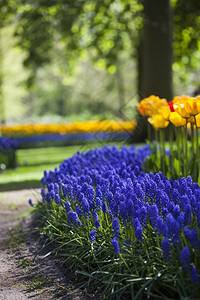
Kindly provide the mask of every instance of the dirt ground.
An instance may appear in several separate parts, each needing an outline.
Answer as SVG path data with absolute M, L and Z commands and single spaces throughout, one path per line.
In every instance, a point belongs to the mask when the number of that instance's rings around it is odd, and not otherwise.
M 34 233 L 33 221 L 29 212 L 31 208 L 27 201 L 31 198 L 34 205 L 40 198 L 40 190 L 35 190 L 25 190 L 0 193 L 0 299 L 4 300 L 39 299 L 43 300 L 54 299 L 62 299 L 85 300 L 93 298 L 85 295 L 84 291 L 76 289 L 73 285 L 74 275 L 63 267 L 61 261 L 54 256 L 47 256 L 45 251 L 38 253 L 41 247 Z

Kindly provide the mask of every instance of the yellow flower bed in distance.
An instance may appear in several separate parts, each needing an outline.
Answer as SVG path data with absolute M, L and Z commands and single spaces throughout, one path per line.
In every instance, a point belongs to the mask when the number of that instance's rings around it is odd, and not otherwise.
M 105 120 L 101 121 L 96 121 L 76 122 L 72 123 L 54 124 L 27 124 L 8 126 L 1 126 L 0 128 L 2 135 L 27 135 L 46 134 L 57 133 L 62 135 L 72 133 L 85 133 L 90 132 L 88 133 L 99 132 L 118 132 L 129 131 L 134 130 L 137 124 L 136 120 L 122 121 L 114 121 Z

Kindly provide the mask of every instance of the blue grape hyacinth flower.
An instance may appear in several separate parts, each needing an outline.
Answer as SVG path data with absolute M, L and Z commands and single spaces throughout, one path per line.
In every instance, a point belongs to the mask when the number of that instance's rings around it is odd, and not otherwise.
M 183 268 L 185 271 L 189 270 L 190 266 L 190 254 L 189 249 L 188 247 L 184 247 L 181 252 L 181 259 L 183 267 Z
M 114 249 L 115 253 L 117 254 L 121 253 L 119 246 L 119 244 L 116 238 L 117 237 L 114 237 L 111 243 L 111 245 Z

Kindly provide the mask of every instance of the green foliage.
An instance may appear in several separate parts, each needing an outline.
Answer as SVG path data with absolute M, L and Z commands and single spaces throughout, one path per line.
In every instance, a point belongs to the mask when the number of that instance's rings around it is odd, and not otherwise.
M 141 40 L 143 24 L 143 1 L 121 0 L 79 1 L 35 1 L 17 0 L 19 1 L 2 0 L 0 6 L 2 14 L 1 18 L 3 26 L 12 20 L 15 28 L 15 36 L 18 46 L 24 50 L 25 55 L 23 59 L 25 65 L 30 71 L 20 78 L 22 82 L 28 76 L 27 85 L 33 88 L 33 83 L 37 84 L 30 94 L 20 91 L 19 82 L 19 76 L 15 74 L 11 75 L 4 85 L 6 108 L 6 113 L 13 116 L 17 104 L 20 109 L 19 117 L 32 114 L 60 114 L 65 115 L 87 110 L 91 108 L 92 113 L 102 110 L 116 114 L 116 106 L 112 111 L 112 103 L 116 103 L 118 85 L 116 79 L 119 70 L 123 67 L 122 76 L 125 86 L 127 82 L 133 82 L 125 87 L 124 99 L 129 99 L 136 91 L 137 79 L 135 75 L 129 77 L 131 70 L 137 75 L 136 66 L 132 64 L 133 58 L 139 60 L 137 51 Z M 174 72 L 174 84 L 178 94 L 183 93 L 186 88 L 186 84 L 190 83 L 190 88 L 198 84 L 198 74 L 192 76 L 191 70 L 198 69 L 199 53 L 199 2 L 195 0 L 190 1 L 185 5 L 184 0 L 171 1 L 173 10 L 174 60 L 173 68 Z M 90 74 L 90 78 L 85 78 L 90 71 L 83 69 L 83 73 L 77 75 L 77 64 L 80 60 L 93 62 L 98 70 L 103 71 L 104 81 L 103 85 L 98 85 L 96 94 L 96 87 L 94 79 L 97 75 L 97 81 L 101 82 L 102 74 Z M 15 89 L 9 85 L 11 77 L 16 79 L 13 83 L 17 89 L 16 101 L 12 100 L 14 105 L 6 103 L 11 103 L 10 95 Z M 20 61 L 18 56 L 12 64 L 15 69 L 15 63 Z M 105 68 L 111 76 L 109 78 L 105 72 Z M 92 90 L 86 88 L 93 84 Z M 19 75 L 23 74 L 24 70 L 20 70 Z M 48 79 L 50 84 L 46 86 Z M 46 65 L 46 70 L 42 68 Z M 25 105 L 21 105 L 22 100 Z M 11 111 L 7 108 L 11 106 Z
M 5 166 L 5 167 L 9 169 L 12 168 L 16 167 L 16 150 L 12 149 L 9 149 L 8 151 L 4 153 L 5 152 L 0 152 L 0 170 L 1 168 L 1 164 L 2 166 L 3 167 L 4 164 Z
M 174 44 L 174 63 L 173 68 L 175 72 L 175 76 L 176 84 L 181 82 L 185 84 L 185 86 L 193 81 L 197 88 L 198 86 L 198 78 L 195 82 L 195 76 L 194 79 L 191 75 L 191 71 L 198 70 L 199 60 L 200 58 L 199 53 L 200 45 L 199 41 L 200 21 L 199 14 L 200 16 L 200 2 L 197 0 L 193 0 L 185 2 L 184 0 L 173 1 L 173 12 L 174 28 L 173 32 Z
M 118 83 L 116 74 L 111 74 L 102 69 L 96 69 L 87 56 L 82 60 L 77 60 L 77 65 L 72 74 L 69 71 L 64 50 L 62 48 L 55 52 L 51 64 L 46 65 L 37 70 L 36 74 L 35 84 L 30 91 L 27 91 L 22 83 L 29 75 L 28 71 L 22 67 L 22 61 L 26 53 L 19 48 L 14 48 L 16 41 L 12 36 L 14 25 L 5 27 L 1 31 L 1 36 L 3 60 L 3 89 L 4 103 L 3 103 L 5 118 L 8 123 L 46 123 L 78 121 L 83 121 L 93 119 L 111 119 L 119 117 L 119 109 L 121 105 L 118 100 Z M 120 69 L 124 84 L 123 85 L 124 89 L 123 94 L 125 99 L 131 99 L 136 92 L 136 83 L 135 64 L 131 59 L 129 53 L 124 53 L 121 57 Z M 133 107 L 137 100 L 133 99 Z M 132 109 L 132 117 L 133 119 L 134 109 Z
M 156 173 L 160 171 L 169 178 L 177 179 L 181 177 L 186 177 L 190 175 L 195 183 L 196 182 L 200 183 L 200 177 L 199 150 L 199 144 L 198 139 L 199 132 L 198 128 L 196 133 L 192 130 L 190 137 L 190 140 L 188 140 L 188 134 L 186 126 L 181 128 L 174 128 L 176 133 L 176 139 L 174 142 L 173 137 L 170 137 L 170 141 L 167 145 L 167 148 L 169 153 L 167 156 L 166 142 L 160 143 L 157 141 L 148 143 L 152 152 L 150 156 L 144 161 L 143 166 L 143 170 L 146 172 L 152 171 L 150 172 Z M 162 128 L 158 134 L 161 135 L 163 130 Z
M 89 56 L 97 62 L 97 65 L 102 65 L 107 68 L 111 73 L 115 72 L 118 56 L 121 51 L 129 51 L 134 55 L 133 38 L 135 46 L 139 40 L 138 30 L 142 25 L 141 11 L 143 7 L 137 0 L 131 1 L 97 1 L 99 2 L 81 1 L 77 2 L 71 1 L 49 2 L 34 1 L 31 2 L 18 0 L 18 22 L 15 34 L 18 38 L 18 44 L 28 53 L 23 63 L 32 71 L 28 81 L 28 86 L 32 86 L 36 73 L 36 69 L 53 59 L 54 51 L 58 51 L 63 47 L 68 69 L 72 66 L 77 57 L 83 57 L 87 48 Z
M 199 16 L 200 12 L 200 2 L 197 0 L 192 0 L 187 2 L 187 3 L 183 0 L 178 0 L 175 2 L 174 9 L 174 39 L 175 40 L 174 49 L 175 59 L 183 62 L 185 66 L 189 66 L 194 68 L 195 66 L 192 55 L 194 51 L 199 50 L 199 42 L 200 20 Z
M 99 219 L 102 226 L 96 232 L 96 242 L 90 241 L 90 230 L 95 227 L 93 217 L 87 218 L 81 217 L 83 226 L 75 226 L 69 225 L 64 205 L 65 201 L 61 199 L 61 205 L 57 206 L 53 200 L 51 204 L 39 202 L 35 210 L 41 221 L 41 228 L 38 228 L 44 244 L 42 249 L 53 245 L 46 255 L 54 254 L 59 255 L 65 259 L 66 266 L 74 271 L 77 275 L 77 282 L 80 287 L 87 289 L 88 293 L 99 293 L 103 299 L 145 299 L 149 297 L 156 297 L 156 299 L 178 299 L 185 295 L 191 295 L 191 300 L 197 291 L 191 288 L 190 280 L 184 273 L 178 262 L 176 249 L 173 253 L 172 259 L 173 263 L 169 264 L 165 262 L 160 245 L 160 238 L 157 232 L 149 225 L 144 234 L 143 232 L 144 243 L 140 243 L 135 237 L 131 225 L 126 228 L 121 222 L 120 229 L 120 246 L 121 254 L 115 255 L 111 245 L 111 241 L 113 236 L 112 229 L 112 221 L 108 213 L 99 213 Z M 71 206 L 75 211 L 75 202 L 70 201 Z M 125 239 L 130 237 L 132 244 Z
M 23 119 L 23 116 L 27 114 L 25 105 L 25 99 L 28 98 L 28 91 L 25 90 L 22 82 L 26 79 L 28 75 L 28 71 L 23 68 L 22 62 L 24 58 L 24 52 L 18 48 L 15 48 L 16 40 L 13 36 L 13 31 L 14 33 L 16 23 L 12 23 L 8 25 L 1 28 L 0 37 L 0 41 L 1 47 L 0 52 L 0 70 L 2 86 L 0 90 L 2 89 L 2 92 L 0 96 L 0 109 L 2 116 L 7 121 L 11 119 L 19 119 L 19 120 Z
M 15 2 L 10 0 L 1 1 L 2 20 L 6 20 L 13 12 L 17 17 L 17 22 L 16 35 L 19 39 L 19 45 L 27 51 L 27 56 L 24 61 L 25 65 L 31 68 L 33 79 L 35 70 L 53 58 L 53 54 L 51 50 L 54 48 L 58 50 L 64 45 L 66 52 L 66 59 L 73 61 L 84 54 L 86 48 L 89 52 L 89 56 L 100 62 L 100 58 L 102 59 L 101 63 L 114 71 L 118 60 L 118 56 L 121 51 L 130 51 L 134 56 L 140 40 L 141 30 L 143 26 L 142 14 L 143 10 L 143 6 L 142 1 L 130 1 L 102 0 L 97 2 L 85 1 L 73 2 L 75 1 L 61 1 L 58 3 L 55 1 L 31 1 L 19 0 Z M 193 55 L 190 55 L 200 47 L 198 41 L 200 24 L 199 17 L 200 8 L 198 0 L 191 0 L 186 5 L 184 0 L 171 1 L 173 10 L 174 30 L 174 48 L 175 60 L 194 67 Z
M 19 7 L 20 11 L 20 15 L 19 15 L 21 22 L 17 24 L 17 27 L 14 35 L 18 38 L 18 42 L 21 47 L 26 50 L 27 56 L 24 60 L 24 65 L 32 70 L 32 73 L 27 82 L 28 86 L 32 86 L 35 75 L 36 70 L 40 65 L 40 67 L 44 64 L 50 62 L 49 55 L 48 56 L 49 51 L 52 47 L 52 28 L 50 20 L 48 19 L 48 15 L 44 14 L 44 8 L 36 6 L 36 2 L 32 7 L 32 10 L 30 5 L 21 6 Z
M 89 61 L 86 61 L 78 64 L 79 69 L 72 78 L 66 74 L 65 76 L 59 72 L 59 65 L 54 64 L 46 67 L 38 73 L 36 82 L 38 86 L 32 90 L 32 95 L 35 100 L 33 106 L 33 108 L 35 115 L 45 116 L 52 115 L 58 115 L 63 116 L 63 121 L 68 122 L 74 119 L 73 121 L 95 119 L 106 119 L 113 118 L 118 115 L 119 105 L 115 98 L 118 98 L 116 89 L 117 85 L 114 75 L 108 75 L 104 70 L 95 70 Z M 123 69 L 123 74 L 127 80 L 127 84 L 125 88 L 125 96 L 129 98 L 132 92 L 131 86 L 132 88 L 131 78 L 133 81 L 133 74 L 128 78 Z M 52 123 L 50 116 L 48 121 Z M 41 86 L 40 82 L 44 83 Z
M 17 7 L 15 1 L 11 0 L 1 0 L 0 3 L 0 13 L 1 11 L 0 18 L 0 26 L 1 28 L 9 23 L 10 21 L 11 16 L 16 12 Z
M 17 0 L 18 8 L 17 12 L 18 18 L 18 23 L 16 31 L 16 35 L 18 38 L 18 44 L 26 51 L 27 55 L 24 62 L 31 72 L 27 82 L 28 86 L 32 86 L 36 77 L 36 70 L 54 59 L 55 52 L 61 54 L 62 51 L 66 60 L 60 69 L 72 74 L 78 58 L 89 57 L 95 64 L 97 68 L 107 69 L 111 74 L 116 72 L 119 67 L 122 53 L 128 52 L 132 58 L 135 57 L 139 60 L 137 51 L 141 40 L 143 24 L 143 1 L 103 0 L 97 2 L 85 1 L 73 2 L 75 1 L 61 1 L 58 3 L 54 1 L 46 2 Z M 174 83 L 182 88 L 182 83 L 191 80 L 185 68 L 197 68 L 199 57 L 198 51 L 199 45 L 198 41 L 199 31 L 199 7 L 198 0 L 189 1 L 186 5 L 183 0 L 171 1 L 173 10 L 173 16 L 174 55 L 175 59 L 173 67 L 174 71 Z

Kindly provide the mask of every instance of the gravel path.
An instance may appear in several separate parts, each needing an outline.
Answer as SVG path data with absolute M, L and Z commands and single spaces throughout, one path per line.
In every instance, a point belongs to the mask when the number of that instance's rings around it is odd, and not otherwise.
M 28 201 L 31 197 L 33 203 L 36 203 L 40 197 L 39 190 L 21 190 L 23 191 L 0 192 L 0 299 L 5 300 L 36 299 L 46 300 L 51 299 L 62 299 L 85 300 L 90 299 L 81 291 L 74 288 L 73 283 L 74 278 L 73 274 L 63 269 L 61 262 L 54 256 L 49 256 L 45 257 L 45 253 L 37 253 L 41 247 L 34 234 L 30 229 L 34 230 L 32 217 L 28 213 L 30 209 Z

